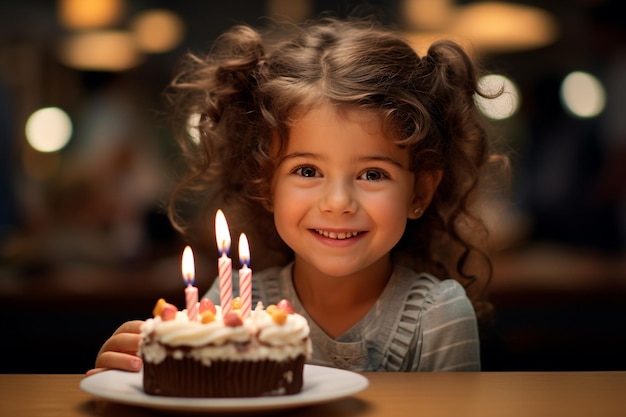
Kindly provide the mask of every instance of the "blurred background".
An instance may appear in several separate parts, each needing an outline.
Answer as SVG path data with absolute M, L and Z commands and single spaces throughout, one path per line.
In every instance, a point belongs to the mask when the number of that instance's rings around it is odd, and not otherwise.
M 53 373 L 82 373 L 91 367 L 102 343 L 125 320 L 147 318 L 159 296 L 181 306 L 185 302 L 179 262 L 185 244 L 193 244 L 196 254 L 196 285 L 205 292 L 216 274 L 214 244 L 200 233 L 196 241 L 183 240 L 171 227 L 160 205 L 168 185 L 167 173 L 176 168 L 169 127 L 163 123 L 161 93 L 171 79 L 182 53 L 207 51 L 213 39 L 234 23 L 248 23 L 263 30 L 271 22 L 266 17 L 297 22 L 327 10 L 339 16 L 376 13 L 380 19 L 404 32 L 421 54 L 434 39 L 451 38 L 465 45 L 491 75 L 482 80 L 486 88 L 505 85 L 506 94 L 495 103 L 477 103 L 493 123 L 495 135 L 511 153 L 514 175 L 510 192 L 493 193 L 482 209 L 490 229 L 495 271 L 489 294 L 495 308 L 494 320 L 481 330 L 484 370 L 597 370 L 626 369 L 626 23 L 617 0 L 559 0 L 498 2 L 449 0 L 376 0 L 364 1 L 286 0 L 172 1 L 154 0 L 6 0 L 0 3 L 0 311 L 3 315 L 0 372 Z

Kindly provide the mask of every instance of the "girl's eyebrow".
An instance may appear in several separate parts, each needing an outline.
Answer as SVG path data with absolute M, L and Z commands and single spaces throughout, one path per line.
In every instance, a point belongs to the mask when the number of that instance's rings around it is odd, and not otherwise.
M 302 158 L 314 159 L 317 160 L 322 159 L 322 156 L 318 154 L 314 153 L 306 152 L 292 152 L 294 153 L 287 154 L 281 157 L 278 162 L 280 164 L 289 159 Z
M 388 156 L 378 155 L 373 155 L 371 156 L 361 156 L 354 159 L 358 162 L 382 162 L 391 164 L 396 166 L 401 169 L 407 169 L 400 162 L 393 158 Z M 289 159 L 302 158 L 307 158 L 316 160 L 323 159 L 322 155 L 314 153 L 306 152 L 294 152 L 283 156 L 279 161 L 279 164 Z
M 297 158 L 299 157 L 308 158 L 320 159 L 321 155 L 315 153 L 309 152 L 292 152 L 294 153 L 287 154 L 282 157 L 281 160 Z
M 389 163 L 398 167 L 402 169 L 407 169 L 400 162 L 393 158 L 388 156 L 382 156 L 377 155 L 373 156 L 366 156 L 358 158 L 357 160 L 363 162 L 384 162 Z

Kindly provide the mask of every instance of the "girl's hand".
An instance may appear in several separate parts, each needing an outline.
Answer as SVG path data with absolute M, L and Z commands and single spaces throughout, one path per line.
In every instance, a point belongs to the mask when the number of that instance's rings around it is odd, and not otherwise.
M 139 343 L 141 339 L 140 330 L 143 321 L 136 320 L 134 321 L 129 321 L 121 325 L 107 341 L 103 345 L 98 354 L 96 359 L 95 368 L 88 371 L 85 376 L 89 376 L 108 369 L 114 369 L 137 372 L 142 368 L 142 360 L 137 355 Z

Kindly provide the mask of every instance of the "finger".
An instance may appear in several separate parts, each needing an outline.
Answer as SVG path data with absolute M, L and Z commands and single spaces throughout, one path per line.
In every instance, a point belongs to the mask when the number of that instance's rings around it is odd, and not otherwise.
M 95 368 L 89 370 L 85 373 L 85 377 L 91 376 L 101 372 L 107 370 L 106 368 Z
M 115 334 L 115 335 L 111 337 L 105 342 L 100 350 L 99 356 L 106 352 L 116 352 L 130 354 L 136 354 L 138 350 L 139 344 L 141 340 L 141 335 L 138 334 L 128 333 Z
M 133 321 L 128 321 L 122 324 L 113 334 L 114 335 L 120 334 L 123 333 L 132 333 L 136 334 L 140 333 L 140 328 L 141 326 L 144 322 L 140 320 L 131 320 Z
M 140 370 L 142 366 L 142 359 L 135 355 L 117 352 L 104 352 L 97 358 L 94 370 L 94 374 L 104 369 L 113 369 L 136 372 Z

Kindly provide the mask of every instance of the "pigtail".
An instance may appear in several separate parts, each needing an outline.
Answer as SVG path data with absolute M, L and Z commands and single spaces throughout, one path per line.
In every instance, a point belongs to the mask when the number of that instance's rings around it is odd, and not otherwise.
M 211 61 L 214 67 L 213 74 L 213 84 L 207 92 L 207 116 L 215 123 L 219 123 L 226 109 L 233 104 L 245 113 L 249 105 L 255 103 L 253 91 L 256 84 L 254 74 L 264 56 L 264 51 L 259 33 L 247 26 L 237 26 L 218 38 L 211 52 Z
M 229 200 L 236 199 L 244 200 L 251 194 L 256 194 L 252 187 L 249 175 L 254 175 L 257 171 L 253 154 L 258 152 L 257 145 L 252 139 L 263 133 L 259 129 L 257 105 L 257 73 L 265 54 L 260 34 L 253 29 L 245 26 L 235 26 L 217 39 L 209 53 L 205 57 L 190 53 L 185 56 L 175 77 L 165 94 L 169 101 L 178 144 L 183 151 L 184 160 L 179 164 L 183 171 L 169 201 L 168 211 L 172 222 L 180 232 L 187 233 L 190 229 L 184 221 L 194 216 L 188 213 L 189 206 L 193 206 L 196 213 L 213 213 L 216 206 L 223 207 Z M 243 175 L 222 175 L 236 170 Z M 195 130 L 195 140 L 191 140 L 190 129 Z M 194 120 L 193 125 L 189 125 L 189 120 Z
M 493 268 L 485 247 L 487 229 L 483 221 L 472 211 L 474 199 L 479 191 L 484 168 L 490 158 L 485 121 L 475 104 L 474 98 L 478 91 L 478 68 L 456 42 L 440 41 L 433 44 L 422 61 L 430 90 L 428 95 L 433 100 L 427 105 L 433 121 L 432 135 L 438 137 L 439 149 L 445 162 L 441 184 L 433 199 L 430 215 L 435 233 L 442 234 L 444 245 L 458 248 L 451 253 L 447 250 L 447 255 L 456 258 L 456 274 L 474 301 L 478 316 L 482 315 L 482 308 L 489 305 L 483 302 L 485 291 L 492 276 Z M 449 264 L 448 259 L 442 259 L 440 264 Z M 479 280 L 478 276 L 485 276 L 486 280 Z M 433 248 L 434 253 L 440 248 Z

